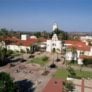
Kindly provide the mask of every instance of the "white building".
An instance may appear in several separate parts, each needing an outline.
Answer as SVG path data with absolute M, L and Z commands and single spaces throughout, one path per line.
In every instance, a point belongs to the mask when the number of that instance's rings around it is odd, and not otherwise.
M 21 36 L 21 40 L 27 40 L 27 34 L 22 34 Z
M 83 41 L 88 40 L 92 40 L 92 36 L 80 36 L 80 40 Z
M 47 40 L 47 44 L 46 49 L 47 52 L 52 52 L 53 48 L 54 49 L 58 51 L 61 52 L 62 42 L 59 40 L 58 39 L 57 35 L 55 34 L 54 33 L 51 40 Z
M 52 52 L 54 48 L 58 53 L 61 52 L 62 45 L 62 41 L 59 40 L 57 34 L 53 34 L 52 39 L 48 40 L 47 39 L 46 45 L 47 43 L 46 48 L 47 53 L 48 52 Z M 52 29 L 54 32 L 57 28 L 58 30 L 58 27 L 56 23 L 54 23 Z
M 58 25 L 55 23 L 54 22 L 52 30 L 55 31 L 57 28 L 58 30 Z
M 71 40 L 66 40 L 64 45 L 65 45 L 67 50 L 68 50 L 70 51 L 66 51 L 65 59 L 69 61 L 73 60 L 77 60 L 77 63 L 81 65 L 83 64 L 83 60 L 86 58 L 89 59 L 87 58 L 91 59 L 92 57 L 92 47 L 81 41 Z M 74 51 L 76 52 L 74 56 L 73 50 Z
M 43 38 L 38 38 L 36 36 L 31 36 L 31 38 L 30 37 L 28 37 L 28 35 L 24 34 L 21 35 L 21 39 L 15 37 L 8 37 L 4 39 L 3 42 L 0 42 L 0 47 L 2 45 L 3 47 L 6 47 L 8 50 L 12 50 L 12 51 L 18 51 L 18 52 L 23 51 L 23 52 L 29 52 L 31 50 L 31 46 L 32 46 L 38 42 L 39 40 L 41 44 L 39 44 L 39 45 L 41 45 L 42 48 L 45 47 L 46 45 L 45 45 L 46 39 L 43 39 Z M 8 44 L 4 42 L 4 41 L 7 41 L 8 42 Z M 38 44 L 37 45 L 38 45 Z
M 37 37 L 33 35 L 29 37 L 31 38 L 29 39 L 37 39 Z
M 21 46 L 14 44 L 9 44 L 11 45 L 7 45 L 7 49 L 10 50 L 15 51 L 19 51 L 19 53 L 22 49 L 24 52 L 27 52 L 28 49 L 30 52 L 30 46 L 19 45 Z
M 90 41 L 91 45 L 92 43 L 92 36 L 80 36 L 80 39 L 81 41 L 86 43 L 86 45 L 88 45 Z

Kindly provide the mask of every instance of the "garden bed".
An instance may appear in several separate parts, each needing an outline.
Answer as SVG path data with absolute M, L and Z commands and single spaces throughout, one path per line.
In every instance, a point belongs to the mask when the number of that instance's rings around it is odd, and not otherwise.
M 92 72 L 88 71 L 83 71 L 75 70 L 76 76 L 77 79 L 86 78 L 86 79 L 91 78 L 92 78 Z M 66 79 L 68 76 L 68 71 L 65 69 L 58 69 L 54 75 L 55 78 L 59 78 Z

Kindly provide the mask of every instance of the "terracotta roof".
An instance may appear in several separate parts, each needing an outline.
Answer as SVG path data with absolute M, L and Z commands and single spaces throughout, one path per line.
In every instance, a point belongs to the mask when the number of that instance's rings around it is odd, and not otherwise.
M 78 45 L 82 46 L 80 45 L 86 45 L 86 43 L 79 40 L 65 40 L 65 42 L 64 40 L 65 44 L 71 44 L 72 45 L 73 44 Z
M 90 46 L 82 45 L 84 46 L 72 45 L 70 46 L 66 46 L 69 48 L 74 48 L 78 50 L 85 51 L 90 51 Z
M 92 59 L 92 56 L 81 55 L 80 58 L 83 59 Z
M 63 81 L 60 79 L 58 79 L 52 78 L 47 84 L 43 91 L 41 92 L 63 92 Z
M 74 40 L 65 40 L 65 44 L 71 44 L 66 47 L 70 48 L 74 48 L 78 50 L 86 51 L 90 51 L 90 46 L 87 46 L 85 42 Z
M 37 42 L 37 40 L 33 39 L 29 39 L 31 40 L 21 40 L 16 43 L 16 45 L 18 45 L 29 46 Z
M 13 45 L 17 45 L 30 46 L 30 45 L 38 42 L 43 42 L 47 40 L 43 38 L 33 39 L 35 38 L 30 38 L 26 40 L 21 40 L 15 37 L 6 37 L 8 38 L 3 38 L 3 41 L 10 41 L 11 43 L 9 44 Z
M 46 42 L 48 40 L 44 38 L 38 38 L 37 40 L 41 42 Z
M 15 37 L 7 37 L 2 39 L 5 41 L 10 41 L 15 42 L 21 40 Z

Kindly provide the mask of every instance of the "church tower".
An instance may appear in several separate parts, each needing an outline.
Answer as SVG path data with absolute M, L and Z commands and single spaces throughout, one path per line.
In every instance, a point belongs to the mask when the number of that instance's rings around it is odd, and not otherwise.
M 54 22 L 52 30 L 55 31 L 57 28 L 58 30 L 58 25 L 55 23 Z
M 47 44 L 46 49 L 47 52 L 52 52 L 54 48 L 57 52 L 58 49 L 59 53 L 61 52 L 62 43 L 60 39 L 59 41 L 56 31 L 58 28 L 57 24 L 55 22 L 53 25 L 53 29 L 51 30 L 53 30 L 52 34 L 53 32 L 52 39 L 47 40 Z

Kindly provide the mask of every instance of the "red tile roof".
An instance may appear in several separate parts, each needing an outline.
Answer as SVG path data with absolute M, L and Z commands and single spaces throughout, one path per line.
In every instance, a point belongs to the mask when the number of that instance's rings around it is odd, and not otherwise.
M 52 78 L 47 84 L 43 91 L 41 92 L 63 92 L 63 81 L 60 79 L 58 79 Z
M 29 40 L 21 40 L 16 43 L 16 45 L 18 45 L 29 46 L 37 42 L 37 40 L 35 39 L 31 39 Z
M 66 47 L 70 48 L 74 48 L 78 50 L 86 51 L 90 51 L 90 46 L 87 46 L 85 42 L 83 42 L 75 40 L 67 40 L 66 39 L 65 44 L 71 44 Z
M 13 44 L 18 45 L 29 46 L 35 43 L 40 42 L 45 42 L 47 40 L 43 38 L 33 39 L 32 37 L 30 40 L 30 38 L 26 40 L 21 40 L 15 37 L 8 37 L 6 38 L 2 38 L 4 42 L 5 41 L 10 41 L 12 45 Z
M 73 44 L 82 46 L 80 45 L 86 45 L 86 43 L 79 40 L 65 40 L 65 44 L 71 44 L 72 45 Z
M 73 45 L 69 46 L 66 47 L 70 48 L 74 48 L 78 50 L 85 51 L 90 51 L 90 46 L 85 46 L 87 45 L 83 46 L 85 45 L 81 46 L 76 45 Z
M 9 41 L 14 42 L 21 40 L 15 37 L 7 37 L 2 39 L 5 41 Z

